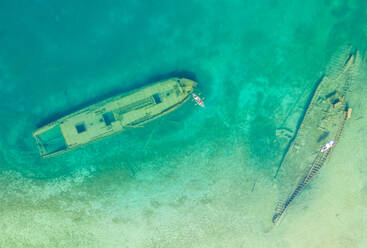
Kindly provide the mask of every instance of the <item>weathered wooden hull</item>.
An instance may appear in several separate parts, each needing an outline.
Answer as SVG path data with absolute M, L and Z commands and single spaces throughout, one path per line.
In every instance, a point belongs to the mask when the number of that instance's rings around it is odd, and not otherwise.
M 35 131 L 33 135 L 37 143 L 41 156 L 44 158 L 56 155 L 76 148 L 123 131 L 130 128 L 139 127 L 144 124 L 162 116 L 174 110 L 187 101 L 194 89 L 197 83 L 191 80 L 184 78 L 171 78 L 166 80 L 160 81 L 139 89 L 113 97 L 89 106 L 49 124 Z
M 324 153 L 320 151 L 321 147 L 327 142 L 331 140 L 335 140 L 335 144 L 339 141 L 345 122 L 349 117 L 351 109 L 348 106 L 346 98 L 351 86 L 356 68 L 360 60 L 358 51 L 351 51 L 351 49 L 347 49 L 334 59 L 329 67 L 318 83 L 309 102 L 300 125 L 295 135 L 292 139 L 289 147 L 275 175 L 280 187 L 282 196 L 282 202 L 278 207 L 273 217 L 273 222 L 277 224 L 289 205 L 294 199 L 312 179 L 327 160 L 333 151 L 334 147 Z

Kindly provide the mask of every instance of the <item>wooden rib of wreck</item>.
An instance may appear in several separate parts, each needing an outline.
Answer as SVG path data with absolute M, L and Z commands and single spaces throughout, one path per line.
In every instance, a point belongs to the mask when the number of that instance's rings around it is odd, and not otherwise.
M 333 59 L 328 69 L 316 86 L 311 99 L 303 116 L 303 119 L 275 176 L 277 179 L 283 195 L 283 200 L 277 208 L 272 220 L 274 224 L 277 224 L 295 198 L 314 177 L 330 156 L 335 146 L 335 145 L 325 152 L 321 152 L 320 149 L 327 141 L 334 140 L 336 145 L 341 136 L 346 120 L 350 119 L 351 110 L 346 101 L 347 94 L 350 90 L 352 81 L 359 63 L 360 63 L 360 57 L 358 51 L 351 51 L 351 49 L 346 49 Z
M 38 145 L 41 156 L 44 158 L 56 155 L 106 137 L 120 132 L 130 128 L 139 127 L 144 124 L 168 113 L 181 106 L 184 102 L 188 100 L 197 83 L 189 79 L 183 78 L 170 78 L 124 94 L 113 97 L 89 106 L 49 124 L 35 131 L 33 135 Z

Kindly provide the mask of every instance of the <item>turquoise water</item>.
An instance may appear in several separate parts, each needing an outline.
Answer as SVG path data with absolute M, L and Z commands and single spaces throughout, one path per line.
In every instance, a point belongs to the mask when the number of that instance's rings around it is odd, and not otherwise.
M 367 172 L 362 166 L 367 159 L 363 152 L 363 137 L 367 135 L 363 116 L 366 103 L 362 96 L 367 90 L 362 76 L 353 99 L 353 112 L 357 111 L 355 122 L 346 128 L 347 138 L 339 144 L 340 150 L 333 158 L 335 166 L 329 166 L 302 196 L 280 226 L 274 227 L 271 220 L 280 190 L 273 178 L 288 141 L 276 138 L 276 128 L 285 127 L 294 130 L 312 89 L 335 51 L 343 46 L 352 45 L 364 54 L 367 49 L 367 1 L 345 1 L 276 1 L 272 0 L 250 1 L 181 1 L 69 1 L 0 1 L 0 134 L 0 247 L 364 247 L 367 242 L 361 231 L 366 230 Z M 96 101 L 171 76 L 185 76 L 198 81 L 207 106 L 204 110 L 188 103 L 174 112 L 139 129 L 132 130 L 85 147 L 47 160 L 41 160 L 31 134 L 39 126 Z

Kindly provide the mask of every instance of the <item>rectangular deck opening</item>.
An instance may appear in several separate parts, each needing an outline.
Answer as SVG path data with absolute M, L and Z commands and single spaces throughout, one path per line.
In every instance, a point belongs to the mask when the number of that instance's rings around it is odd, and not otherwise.
M 81 133 L 86 131 L 86 127 L 84 123 L 79 123 L 75 125 L 77 132 L 77 133 Z
M 153 98 L 156 104 L 158 104 L 162 102 L 160 97 L 159 94 L 155 94 L 154 93 Z
M 109 112 L 105 113 L 102 115 L 105 123 L 107 126 L 111 125 L 112 122 L 116 121 L 113 113 L 112 112 Z

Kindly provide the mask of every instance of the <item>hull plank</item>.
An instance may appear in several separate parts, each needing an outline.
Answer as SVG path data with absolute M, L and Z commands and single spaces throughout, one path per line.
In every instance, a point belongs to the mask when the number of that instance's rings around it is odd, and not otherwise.
M 124 94 L 113 97 L 87 107 L 49 124 L 35 131 L 33 135 L 38 145 L 42 157 L 49 157 L 84 145 L 130 128 L 137 127 L 170 112 L 184 103 L 189 97 L 197 83 L 191 80 L 184 78 L 170 78 Z

